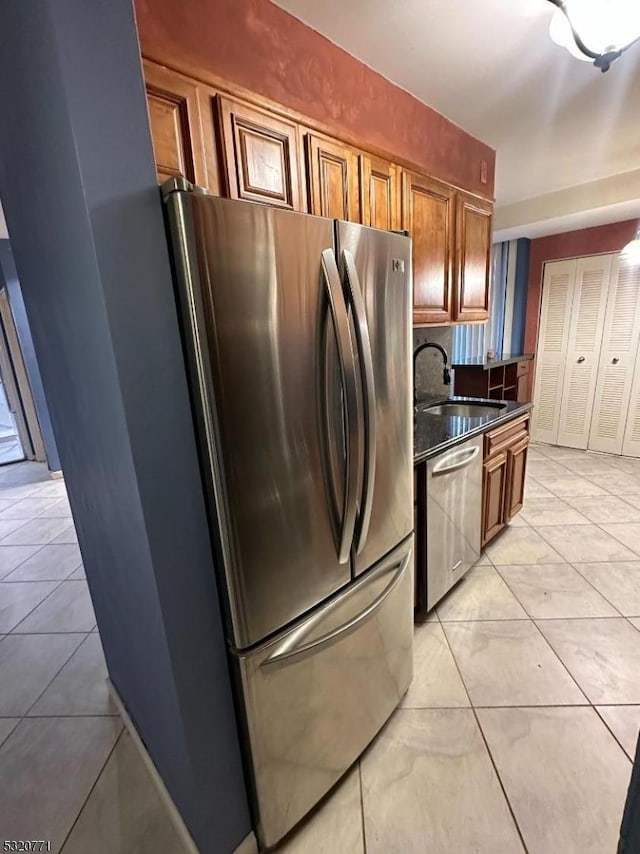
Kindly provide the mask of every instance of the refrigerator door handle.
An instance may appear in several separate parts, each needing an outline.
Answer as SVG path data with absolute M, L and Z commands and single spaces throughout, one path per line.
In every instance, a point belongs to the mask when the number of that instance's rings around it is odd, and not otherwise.
M 336 335 L 338 356 L 346 415 L 346 471 L 342 517 L 338 548 L 339 563 L 348 563 L 355 529 L 358 495 L 359 472 L 358 467 L 360 437 L 358 427 L 358 406 L 355 363 L 346 305 L 336 260 L 332 249 L 324 249 L 322 253 L 322 269 L 332 320 Z
M 353 255 L 349 250 L 345 249 L 342 254 L 346 273 L 346 281 L 349 297 L 353 310 L 361 370 L 364 402 L 365 444 L 365 456 L 363 486 L 363 496 L 355 547 L 357 554 L 362 550 L 366 542 L 370 524 L 374 493 L 376 458 L 376 399 L 372 350 L 364 300 Z
M 372 617 L 401 581 L 408 567 L 413 554 L 412 550 L 408 550 L 400 562 L 391 564 L 386 572 L 390 577 L 389 581 L 378 595 L 356 615 L 334 629 L 304 644 L 304 638 L 316 624 L 317 620 L 312 618 L 297 631 L 293 633 L 282 642 L 261 665 L 262 669 L 278 664 L 290 663 L 301 659 L 318 652 L 323 648 L 339 641 L 356 630 L 366 621 Z

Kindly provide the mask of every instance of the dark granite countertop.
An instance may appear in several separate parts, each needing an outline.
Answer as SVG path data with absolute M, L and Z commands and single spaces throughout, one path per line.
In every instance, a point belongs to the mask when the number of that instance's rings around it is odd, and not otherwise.
M 534 358 L 533 354 L 505 354 L 499 355 L 492 359 L 487 359 L 486 357 L 470 358 L 455 362 L 451 365 L 454 369 L 458 367 L 478 367 L 484 370 L 488 370 L 494 367 L 502 366 L 519 362 L 532 360 Z
M 414 466 L 468 439 L 481 434 L 492 428 L 500 425 L 532 409 L 532 404 L 513 401 L 499 401 L 505 408 L 496 411 L 495 415 L 490 415 L 471 418 L 429 414 L 423 407 L 444 403 L 448 399 L 440 397 L 422 399 L 414 411 Z M 449 401 L 460 403 L 473 402 L 489 404 L 498 402 L 474 398 L 454 397 Z

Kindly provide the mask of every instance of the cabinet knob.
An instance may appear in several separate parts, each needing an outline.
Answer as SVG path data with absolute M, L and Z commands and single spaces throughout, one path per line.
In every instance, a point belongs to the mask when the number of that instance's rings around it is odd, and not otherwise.
M 577 360 L 578 363 L 583 363 L 585 361 L 585 357 L 584 356 L 580 356 Z
M 618 364 L 619 360 L 619 358 L 618 357 L 615 357 L 611 359 L 613 364 Z

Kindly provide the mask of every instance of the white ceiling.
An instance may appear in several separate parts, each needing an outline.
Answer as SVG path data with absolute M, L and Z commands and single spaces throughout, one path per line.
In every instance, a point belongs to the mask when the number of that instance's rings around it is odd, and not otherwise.
M 274 0 L 279 5 L 497 150 L 496 199 L 497 209 L 519 210 L 517 221 L 504 216 L 504 228 L 520 228 L 525 237 L 529 224 L 523 200 L 538 199 L 568 188 L 616 176 L 639 169 L 640 160 L 640 45 L 636 45 L 603 74 L 590 64 L 576 60 L 550 40 L 548 29 L 554 7 L 546 0 L 321 0 Z M 563 217 L 563 230 L 570 230 L 572 217 L 560 206 L 552 218 Z M 618 198 L 611 203 L 630 203 L 629 198 Z M 634 214 L 640 216 L 640 200 Z

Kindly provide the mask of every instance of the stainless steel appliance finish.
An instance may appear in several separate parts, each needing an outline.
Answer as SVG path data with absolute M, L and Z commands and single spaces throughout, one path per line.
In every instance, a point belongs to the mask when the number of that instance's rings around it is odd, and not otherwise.
M 427 463 L 427 609 L 432 608 L 444 595 L 474 564 L 479 559 L 481 543 L 482 471 L 482 435 L 464 443 L 434 458 Z
M 359 361 L 364 389 L 365 437 L 365 474 L 356 531 L 355 572 L 360 573 L 370 567 L 413 530 L 413 511 L 406 498 L 412 493 L 413 465 L 413 420 L 406 417 L 407 401 L 411 401 L 412 293 L 407 285 L 411 267 L 410 243 L 405 236 L 339 221 L 337 232 L 338 251 L 361 355 Z
M 239 698 L 248 745 L 256 825 L 262 845 L 273 845 L 318 801 L 371 741 L 408 686 L 412 667 L 412 412 L 410 388 L 411 327 L 410 242 L 405 236 L 190 191 L 185 181 L 173 180 L 165 190 L 181 314 L 214 540 L 217 548 L 230 647 L 240 688 Z
M 265 846 L 274 844 L 336 783 L 391 714 L 408 687 L 412 674 L 413 600 L 412 538 L 329 604 L 267 644 L 239 659 L 243 691 L 247 708 L 248 736 L 255 773 L 255 797 L 258 805 L 259 835 Z

